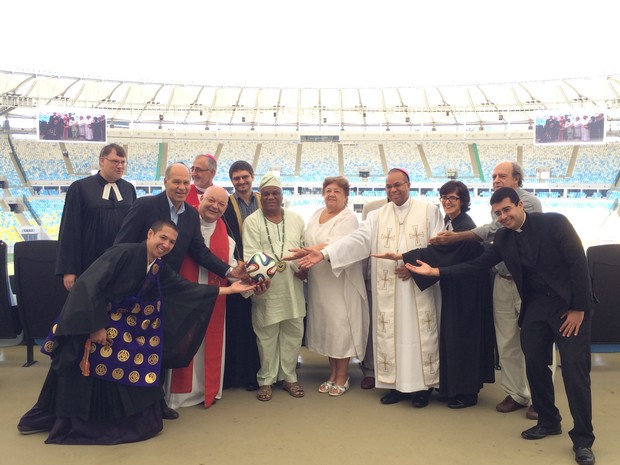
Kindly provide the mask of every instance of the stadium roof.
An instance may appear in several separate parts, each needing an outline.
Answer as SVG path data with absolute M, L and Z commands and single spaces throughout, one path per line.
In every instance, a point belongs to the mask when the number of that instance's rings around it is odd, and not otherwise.
M 0 115 L 9 115 L 12 127 L 36 127 L 36 112 L 44 106 L 58 109 L 79 108 L 94 115 L 106 114 L 109 122 L 120 127 L 146 128 L 170 125 L 183 130 L 228 129 L 236 131 L 277 128 L 305 131 L 322 130 L 393 130 L 417 128 L 452 128 L 465 125 L 477 128 L 481 126 L 502 129 L 509 125 L 532 125 L 537 112 L 563 110 L 576 114 L 597 109 L 606 113 L 608 121 L 620 120 L 620 75 L 491 84 L 369 88 L 319 88 L 216 86 L 178 83 L 108 80 L 75 76 L 47 75 L 6 70 L 0 72 Z

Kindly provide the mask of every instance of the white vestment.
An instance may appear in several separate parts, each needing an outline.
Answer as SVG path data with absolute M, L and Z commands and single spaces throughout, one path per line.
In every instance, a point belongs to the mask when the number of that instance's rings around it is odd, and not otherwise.
M 192 388 L 190 392 L 186 393 L 170 393 L 170 385 L 172 377 L 172 370 L 168 370 L 165 389 L 166 397 L 166 401 L 169 407 L 174 409 L 196 405 L 203 403 L 205 399 L 204 375 L 205 343 L 203 338 L 201 345 L 193 359 Z M 211 236 L 215 229 L 216 223 L 208 223 L 201 218 L 201 231 L 205 240 L 205 244 L 209 247 Z M 221 399 L 222 394 L 225 364 L 225 333 L 222 342 L 222 356 L 220 386 L 216 399 Z M 234 257 L 235 245 L 235 241 L 228 235 L 229 249 L 229 257 L 228 261 L 229 265 L 233 267 L 237 266 L 237 262 Z M 200 265 L 199 270 L 199 278 L 198 282 L 202 284 L 208 284 L 208 271 Z
M 401 281 L 394 272 L 395 267 L 402 265 L 402 261 L 393 262 L 371 258 L 373 310 L 373 342 L 375 350 L 375 360 L 376 386 L 380 388 L 390 388 L 405 392 L 414 392 L 437 386 L 439 381 L 438 345 L 440 298 L 440 290 L 437 284 L 422 292 L 417 287 L 412 279 Z M 390 202 L 378 210 L 370 212 L 366 220 L 361 223 L 359 229 L 345 237 L 325 247 L 334 272 L 338 274 L 351 263 L 367 258 L 369 254 L 388 250 L 401 253 L 413 249 L 427 246 L 429 237 L 436 235 L 443 227 L 443 218 L 437 206 L 410 198 L 400 207 Z M 386 295 L 378 296 L 378 287 L 392 286 L 393 305 L 386 305 Z M 415 224 L 421 217 L 426 224 Z

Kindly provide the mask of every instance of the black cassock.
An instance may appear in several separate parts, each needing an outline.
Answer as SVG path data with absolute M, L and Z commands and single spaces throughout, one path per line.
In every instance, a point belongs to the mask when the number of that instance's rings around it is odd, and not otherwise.
M 139 441 L 152 437 L 162 429 L 160 402 L 164 394 L 161 385 L 139 387 L 82 376 L 79 366 L 86 339 L 90 333 L 109 325 L 109 304 L 137 294 L 146 277 L 147 263 L 145 242 L 137 244 L 120 244 L 112 247 L 79 277 L 71 291 L 59 317 L 55 334 L 57 343 L 52 353 L 52 363 L 38 400 L 34 408 L 23 416 L 19 426 L 52 430 L 46 442 L 68 444 L 114 444 Z M 159 271 L 162 300 L 163 352 L 163 369 L 187 366 L 198 349 L 204 336 L 219 288 L 190 282 L 180 276 L 164 263 Z M 159 293 L 156 285 L 152 284 L 145 293 L 146 298 L 156 298 Z
M 245 299 L 241 294 L 234 294 L 227 297 L 226 338 L 224 376 L 223 385 L 224 389 L 232 387 L 240 387 L 245 388 L 249 385 L 256 384 L 256 375 L 260 368 L 260 361 L 256 339 L 252 324 L 252 304 L 251 299 Z M 241 238 L 242 221 L 237 215 L 233 205 L 235 194 L 230 194 L 227 208 L 223 216 L 227 229 L 228 235 L 234 239 L 236 244 L 234 255 L 235 259 L 244 261 L 242 236 Z M 258 208 L 260 208 L 259 194 L 255 194 Z
M 108 200 L 102 198 L 104 187 L 107 183 L 98 173 L 72 183 L 67 191 L 59 234 L 59 247 L 56 274 L 60 275 L 69 274 L 79 275 L 83 272 L 114 243 L 114 239 L 125 217 L 136 198 L 136 193 L 132 184 L 122 179 L 118 180 L 116 184 L 123 198 L 119 201 L 111 189 Z
M 489 270 L 484 270 L 459 279 L 440 280 L 442 300 L 440 328 L 440 395 L 447 398 L 453 398 L 457 395 L 470 395 L 477 394 L 484 384 L 494 382 L 494 350 L 495 338 L 492 307 L 492 290 Z M 416 260 L 421 260 L 434 267 L 443 267 L 471 260 L 483 253 L 483 246 L 477 242 L 464 241 L 449 245 L 415 249 L 403 254 L 403 262 L 417 265 Z M 473 229 L 476 225 L 468 214 L 462 213 L 452 221 L 453 230 L 459 232 Z M 422 290 L 437 282 L 438 278 L 432 278 L 411 273 L 418 287 Z

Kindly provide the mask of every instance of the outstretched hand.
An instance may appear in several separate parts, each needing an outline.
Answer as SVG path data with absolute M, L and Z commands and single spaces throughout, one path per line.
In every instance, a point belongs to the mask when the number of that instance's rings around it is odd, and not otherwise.
M 405 266 L 408 270 L 417 274 L 428 276 L 439 276 L 439 269 L 432 267 L 426 263 L 420 260 L 416 260 L 417 266 L 413 265 L 409 263 L 406 263 Z
M 308 247 L 301 249 L 307 252 L 303 257 L 298 260 L 299 267 L 303 270 L 304 269 L 308 269 L 315 265 L 319 263 L 324 259 L 323 255 L 319 249 L 311 247 Z
M 433 245 L 447 245 L 456 242 L 457 238 L 457 234 L 453 231 L 444 231 L 439 232 L 436 236 L 430 238 L 429 243 Z
M 255 290 L 257 287 L 257 283 L 253 283 L 249 284 L 245 282 L 241 281 L 234 281 L 230 286 L 226 287 L 220 287 L 220 292 L 221 294 L 223 289 L 230 291 L 228 292 L 223 293 L 229 294 L 240 293 Z
M 309 248 L 291 248 L 293 249 L 289 249 L 290 255 L 283 257 L 282 259 L 286 261 L 292 261 L 297 260 L 305 256 L 309 253 Z
M 400 254 L 393 252 L 384 252 L 386 253 L 376 254 L 372 254 L 369 256 L 374 257 L 380 259 L 384 259 L 391 260 L 395 261 L 402 260 L 402 254 Z
M 325 247 L 328 243 L 321 243 L 323 244 L 318 244 L 301 248 L 295 248 L 289 249 L 290 254 L 282 259 L 288 261 L 298 260 L 304 257 L 310 253 L 310 251 L 314 250 L 319 251 Z

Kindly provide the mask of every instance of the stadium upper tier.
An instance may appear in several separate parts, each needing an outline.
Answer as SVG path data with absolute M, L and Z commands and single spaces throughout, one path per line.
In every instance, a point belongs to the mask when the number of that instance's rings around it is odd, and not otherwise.
M 201 153 L 213 153 L 218 159 L 217 183 L 229 185 L 228 169 L 235 160 L 243 159 L 254 165 L 257 179 L 269 171 L 279 171 L 284 182 L 295 183 L 303 182 L 314 183 L 321 182 L 326 176 L 345 175 L 352 182 L 382 183 L 388 169 L 397 166 L 407 169 L 413 182 L 440 183 L 453 175 L 467 183 L 488 183 L 494 165 L 501 160 L 515 160 L 522 165 L 527 181 L 571 185 L 588 184 L 610 187 L 615 183 L 620 169 L 620 143 L 610 143 L 597 145 L 545 146 L 507 141 L 491 143 L 393 140 L 383 141 L 313 142 L 300 142 L 288 140 L 264 140 L 260 141 L 226 140 L 185 141 L 171 140 L 170 142 L 153 142 L 131 141 L 124 143 L 128 153 L 127 179 L 142 185 L 159 185 L 165 166 L 173 162 L 183 162 L 190 166 L 194 157 Z M 87 175 L 98 167 L 98 154 L 104 143 L 61 143 L 1 137 L 0 142 L 0 172 L 7 180 L 11 195 L 22 195 L 26 187 L 65 185 L 76 179 Z M 359 177 L 364 172 L 368 173 L 367 179 Z

